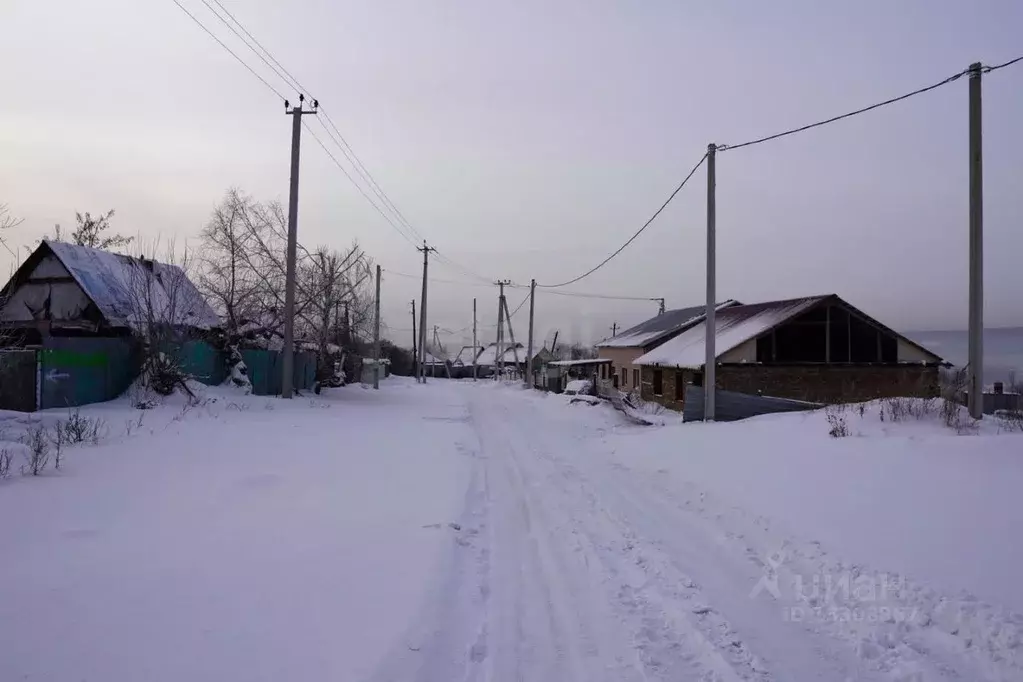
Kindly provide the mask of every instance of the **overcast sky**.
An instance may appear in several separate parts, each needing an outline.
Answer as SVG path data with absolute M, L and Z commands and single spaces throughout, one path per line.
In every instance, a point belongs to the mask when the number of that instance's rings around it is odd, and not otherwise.
M 637 230 L 701 156 L 709 142 L 736 143 L 852 109 L 935 82 L 978 61 L 994 65 L 1023 54 L 1023 2 L 924 0 L 690 2 L 685 0 L 521 0 L 514 2 L 435 0 L 221 0 L 320 99 L 367 167 L 413 225 L 447 256 L 486 278 L 560 283 L 590 268 Z M 57 224 L 73 226 L 75 211 L 117 209 L 114 226 L 124 233 L 193 239 L 226 189 L 234 185 L 261 199 L 287 200 L 290 122 L 280 101 L 168 0 L 0 1 L 0 200 L 25 221 L 13 239 L 27 244 Z M 718 297 L 749 301 L 834 292 L 899 330 L 964 328 L 967 320 L 967 82 L 963 79 L 932 93 L 798 136 L 718 155 Z M 984 76 L 986 315 L 987 326 L 1023 326 L 1023 73 L 1023 63 Z M 704 301 L 706 182 L 702 170 L 654 224 L 610 265 L 572 287 L 576 291 L 667 299 L 670 308 Z M 302 243 L 344 246 L 356 238 L 386 271 L 419 273 L 421 256 L 373 210 L 308 135 L 303 139 L 300 233 Z M 614 323 L 630 326 L 657 312 L 654 302 L 593 300 L 544 294 L 537 297 L 537 338 L 596 340 Z M 465 275 L 433 261 L 431 276 L 463 283 L 430 283 L 429 322 L 455 331 L 471 324 L 472 296 L 478 297 L 481 325 L 496 319 L 496 288 L 467 285 Z M 384 273 L 383 312 L 398 341 L 410 339 L 409 301 L 418 296 L 418 281 Z M 286 95 L 293 96 L 198 0 L 180 1 Z M 517 338 L 525 338 L 525 307 L 515 318 Z M 508 305 L 516 307 L 525 292 L 513 290 Z M 10 258 L 0 252 L 0 271 L 7 274 Z

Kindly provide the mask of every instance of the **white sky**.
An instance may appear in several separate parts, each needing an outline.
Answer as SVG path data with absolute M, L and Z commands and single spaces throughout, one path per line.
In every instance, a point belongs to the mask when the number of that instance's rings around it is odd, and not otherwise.
M 708 142 L 734 143 L 852 109 L 939 80 L 979 60 L 992 65 L 1023 54 L 1023 4 L 1009 0 L 829 3 L 789 0 L 772 3 L 572 0 L 505 3 L 434 0 L 327 1 L 221 0 L 327 108 L 365 164 L 410 221 L 448 256 L 490 279 L 562 281 L 589 269 L 640 226 L 703 153 Z M 13 241 L 27 245 L 57 224 L 73 226 L 74 212 L 115 210 L 118 232 L 193 239 L 226 189 L 234 185 L 259 198 L 287 200 L 290 122 L 281 103 L 169 0 L 0 1 L 0 201 L 25 220 Z M 965 328 L 967 284 L 967 87 L 965 78 L 934 93 L 799 136 L 718 156 L 718 297 L 748 301 L 833 292 L 898 329 Z M 1022 252 L 1023 64 L 984 76 L 987 325 L 1023 325 Z M 704 299 L 705 176 L 702 170 L 657 221 L 612 264 L 571 288 L 578 291 L 667 298 L 669 308 L 698 304 Z M 300 239 L 341 247 L 357 239 L 386 270 L 419 273 L 420 255 L 375 213 L 308 135 L 303 140 Z M 656 312 L 656 303 L 581 299 L 538 295 L 537 338 L 596 340 L 615 322 L 628 327 Z M 495 288 L 431 283 L 429 323 L 456 330 L 471 323 L 472 296 L 478 296 L 481 322 L 495 321 Z M 384 318 L 395 330 L 409 328 L 408 303 L 420 290 L 412 278 L 384 276 Z M 181 1 L 254 67 L 263 66 L 198 0 Z M 430 271 L 437 279 L 467 279 L 436 261 Z M 526 336 L 525 308 L 515 319 L 518 338 Z M 297 94 L 260 67 L 288 97 Z M 0 272 L 8 272 L 10 257 L 0 252 Z M 508 293 L 512 308 L 523 298 L 518 290 Z

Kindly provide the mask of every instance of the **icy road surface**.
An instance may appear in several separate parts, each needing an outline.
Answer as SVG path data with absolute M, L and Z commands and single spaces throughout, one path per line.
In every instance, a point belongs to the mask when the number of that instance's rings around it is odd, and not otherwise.
M 947 463 L 971 457 L 977 496 L 973 519 L 999 536 L 978 541 L 979 527 L 945 531 L 949 549 L 976 548 L 959 563 L 1011 563 L 1019 550 L 998 524 L 1018 530 L 1019 460 L 955 448 L 1014 449 L 1023 439 L 916 435 L 905 439 L 850 438 L 837 445 L 812 418 L 787 414 L 776 423 L 637 427 L 605 406 L 569 405 L 566 398 L 495 385 L 434 381 L 425 387 L 394 377 L 375 392 L 355 386 L 296 401 L 229 396 L 179 417 L 171 407 L 153 411 L 149 425 L 129 436 L 70 451 L 59 474 L 0 482 L 0 680 L 136 681 L 555 682 L 886 680 L 1023 680 L 1022 618 L 1002 601 L 933 582 L 959 573 L 900 574 L 923 537 L 906 533 L 903 552 L 864 553 L 840 534 L 801 536 L 765 511 L 771 500 L 738 494 L 728 483 L 749 478 L 707 473 L 741 447 L 757 458 L 776 458 L 780 468 L 750 490 L 792 482 L 794 489 L 817 485 L 812 461 L 785 469 L 782 452 L 813 443 L 804 456 L 863 461 L 875 449 L 913 480 L 955 480 Z M 821 495 L 797 496 L 780 505 L 810 529 Z M 978 573 L 997 597 L 1019 563 Z M 836 486 L 861 486 L 866 505 L 885 506 L 851 466 Z M 116 403 L 89 409 L 115 425 L 138 414 Z M 914 447 L 935 455 L 933 472 L 913 474 Z M 927 528 L 927 498 L 914 508 L 923 518 L 901 520 L 897 528 Z M 930 488 L 939 506 L 948 492 Z

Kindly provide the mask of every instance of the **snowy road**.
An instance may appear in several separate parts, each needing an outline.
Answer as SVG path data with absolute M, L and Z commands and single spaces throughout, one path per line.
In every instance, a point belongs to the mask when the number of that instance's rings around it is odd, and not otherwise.
M 629 424 L 606 406 L 569 405 L 565 398 L 494 385 L 435 381 L 424 387 L 396 378 L 376 392 L 353 386 L 315 400 L 218 402 L 186 415 L 156 414 L 144 432 L 69 453 L 59 474 L 0 482 L 0 605 L 0 680 L 101 680 L 105 682 L 201 680 L 350 680 L 358 682 L 579 682 L 877 680 L 1023 680 L 1023 617 L 963 592 L 943 592 L 850 555 L 840 536 L 801 537 L 726 485 L 708 485 L 706 455 L 735 446 L 738 430 L 770 427 L 721 425 L 720 434 L 693 426 L 646 428 Z M 997 496 L 1011 524 L 1018 507 L 1005 507 L 1019 469 L 1012 457 L 996 477 L 1008 487 Z M 113 404 L 93 411 L 111 423 L 126 416 Z M 844 457 L 841 448 L 822 434 L 823 446 L 836 445 L 818 456 Z M 857 485 L 849 470 L 840 486 Z
M 716 501 L 696 486 L 665 485 L 662 476 L 631 469 L 607 442 L 608 415 L 597 409 L 548 404 L 534 394 L 486 388 L 459 387 L 467 402 L 466 415 L 478 439 L 473 478 L 444 583 L 403 644 L 380 670 L 375 680 L 595 681 L 602 680 L 840 680 L 1023 679 L 1019 665 L 1019 621 L 996 622 L 1008 648 L 983 651 L 991 643 L 965 643 L 949 632 L 977 627 L 978 636 L 992 623 L 990 613 L 964 614 L 956 599 L 920 590 L 900 576 L 868 573 L 862 566 L 834 561 L 816 544 L 778 538 L 770 520 Z M 936 627 L 952 603 L 959 614 L 954 627 Z M 799 584 L 803 600 L 790 586 Z

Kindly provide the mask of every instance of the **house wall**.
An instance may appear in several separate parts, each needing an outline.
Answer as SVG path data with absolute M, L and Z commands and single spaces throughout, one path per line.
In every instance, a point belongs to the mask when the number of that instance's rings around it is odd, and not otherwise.
M 645 400 L 656 402 L 672 410 L 682 411 L 684 404 L 684 388 L 686 384 L 693 382 L 697 372 L 693 370 L 668 368 L 656 368 L 645 366 L 641 368 L 641 386 L 640 395 Z M 656 395 L 653 391 L 654 385 L 654 373 L 656 369 L 660 369 L 662 376 L 662 392 Z M 681 384 L 682 390 L 678 391 Z
M 53 255 L 49 255 L 40 261 L 30 274 L 27 282 L 13 292 L 6 304 L 0 310 L 0 319 L 9 322 L 30 322 L 34 320 L 32 311 L 41 312 L 49 300 L 49 320 L 78 320 L 90 302 L 88 298 L 75 281 L 61 282 L 32 283 L 31 279 L 52 278 L 71 278 L 70 274 Z
M 938 368 L 934 366 L 910 365 L 762 365 L 758 364 L 728 365 L 718 365 L 716 372 L 716 386 L 723 390 L 825 403 L 857 402 L 884 397 L 932 397 L 938 394 Z M 678 381 L 689 382 L 694 378 L 694 371 L 661 368 L 663 388 L 660 396 L 653 393 L 654 367 L 643 367 L 642 399 L 653 401 L 675 410 L 683 409 L 684 400 L 676 399 L 676 385 Z
M 632 363 L 647 351 L 640 347 L 614 348 L 598 347 L 598 358 L 603 359 L 611 359 L 613 371 L 619 376 L 619 388 L 630 391 L 636 388 L 633 384 L 633 369 L 642 369 L 637 365 Z M 627 368 L 628 380 L 626 384 L 622 386 L 621 379 L 621 368 Z

